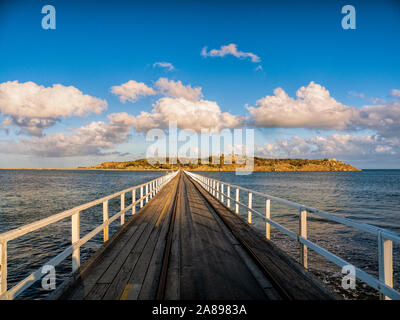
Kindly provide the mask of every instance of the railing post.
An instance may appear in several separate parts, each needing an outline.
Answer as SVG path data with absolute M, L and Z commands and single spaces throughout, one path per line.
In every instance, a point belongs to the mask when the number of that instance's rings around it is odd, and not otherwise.
M 221 184 L 221 201 L 223 204 L 224 200 L 224 184 Z
M 148 183 L 149 187 L 148 191 L 149 195 L 148 198 L 149 200 L 147 201 L 150 201 L 152 197 L 152 182 L 150 182 Z
M 132 192 L 132 205 L 133 203 L 132 210 L 132 215 L 135 214 L 136 210 L 136 206 L 135 202 L 136 200 L 136 189 L 133 189 Z
M 213 180 L 212 183 L 212 195 L 215 196 L 215 180 Z
M 307 239 L 307 211 L 305 210 L 299 209 L 299 236 L 303 238 Z M 308 267 L 307 250 L 307 246 L 300 242 L 300 238 L 299 240 L 300 260 L 300 262 L 306 270 Z
M 149 194 L 150 192 L 149 198 L 151 201 L 153 194 L 153 182 L 150 182 L 149 185 Z
M 239 203 L 238 205 L 239 199 L 239 188 L 236 188 L 235 203 L 235 211 L 238 215 L 239 213 Z
M 7 289 L 7 243 L 8 242 L 4 241 L 0 243 L 0 295 L 6 293 Z
M 71 241 L 72 245 L 76 243 L 80 240 L 80 223 L 79 218 L 80 212 L 78 211 L 72 215 L 71 218 Z M 74 272 L 79 269 L 80 265 L 80 247 L 78 247 L 73 249 L 72 258 L 72 272 Z
M 378 249 L 379 271 L 379 280 L 384 283 L 390 287 L 393 287 L 393 246 L 392 241 L 384 238 L 381 231 L 378 234 Z M 390 300 L 390 298 L 380 293 L 380 300 Z
M 251 210 L 252 208 L 252 194 L 250 191 L 248 194 L 248 206 Z M 248 223 L 252 224 L 250 223 L 252 223 L 252 212 L 250 211 L 248 211 Z
M 149 188 L 149 184 L 147 183 L 145 188 L 145 192 L 146 196 L 145 201 L 146 205 L 148 202 L 148 198 Z
M 121 210 L 122 212 L 125 208 L 125 193 L 122 193 L 121 196 Z M 121 227 L 125 222 L 125 213 L 124 211 L 121 215 Z
M 271 203 L 270 199 L 267 199 L 266 202 L 266 218 L 269 219 L 270 219 L 270 201 Z M 266 223 L 266 237 L 269 241 L 270 239 L 270 229 L 271 227 L 269 223 L 267 221 Z
M 227 205 L 230 209 L 230 195 L 231 197 L 230 192 L 230 185 L 228 185 L 227 188 Z
M 220 197 L 220 190 L 219 185 L 220 187 L 219 182 L 216 182 L 216 197 L 219 201 Z
M 108 201 L 107 199 L 104 203 L 103 201 L 103 223 L 107 223 L 107 224 L 103 229 L 103 236 L 104 242 L 107 242 L 109 238 L 109 228 L 108 224 L 109 218 Z
M 140 203 L 140 208 L 144 207 L 143 206 L 143 195 L 144 197 L 143 190 L 143 186 L 141 186 L 140 191 L 140 200 L 141 198 Z

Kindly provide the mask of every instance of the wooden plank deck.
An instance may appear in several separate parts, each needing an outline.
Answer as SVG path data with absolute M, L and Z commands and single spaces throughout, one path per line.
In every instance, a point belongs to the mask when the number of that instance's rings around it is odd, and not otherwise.
M 235 214 L 210 196 L 203 188 L 183 173 L 179 174 L 123 226 L 94 256 L 84 263 L 79 272 L 71 282 L 62 288 L 56 297 L 60 299 L 120 299 L 124 300 L 163 299 L 240 300 L 251 299 L 255 300 L 276 299 L 331 299 L 335 298 L 314 280 L 295 262 L 266 240 Z

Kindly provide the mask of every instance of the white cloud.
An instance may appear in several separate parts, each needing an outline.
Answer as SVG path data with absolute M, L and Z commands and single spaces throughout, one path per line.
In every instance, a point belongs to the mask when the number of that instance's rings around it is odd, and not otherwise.
M 383 136 L 400 136 L 400 101 L 393 101 L 382 105 L 364 106 L 361 108 L 357 109 L 357 115 L 351 119 L 351 124 L 357 128 L 373 130 Z
M 390 95 L 394 97 L 400 97 L 400 90 L 398 89 L 392 89 Z
M 219 49 L 213 49 L 208 52 L 207 51 L 207 47 L 204 47 L 201 52 L 201 55 L 205 57 L 223 57 L 227 55 L 232 55 L 240 59 L 244 59 L 249 58 L 254 63 L 260 62 L 261 60 L 258 56 L 250 52 L 248 52 L 238 51 L 237 46 L 236 44 L 231 43 L 231 44 L 219 47 L 221 48 Z
M 333 134 L 324 138 L 320 136 L 308 138 L 302 138 L 295 136 L 288 139 L 278 139 L 273 143 L 264 143 L 263 147 L 258 148 L 257 152 L 264 156 L 270 157 L 289 158 L 330 158 L 355 159 L 362 159 L 366 157 L 374 157 L 400 155 L 400 140 L 397 138 L 384 138 L 377 135 L 359 136 L 354 136 L 346 134 Z
M 169 80 L 166 78 L 159 78 L 155 85 L 158 89 L 159 93 L 160 93 L 166 96 L 177 98 L 185 98 L 186 100 L 195 101 L 199 100 L 202 96 L 202 88 L 200 87 L 192 88 L 190 85 L 184 86 L 181 81 L 177 81 Z
M 8 131 L 10 126 L 16 126 L 20 128 L 19 133 L 29 134 L 38 136 L 42 135 L 42 130 L 53 125 L 62 117 L 81 116 L 85 116 L 91 113 L 100 114 L 103 110 L 107 109 L 107 102 L 103 100 L 84 94 L 79 90 L 72 86 L 64 86 L 60 84 L 55 84 L 51 87 L 45 87 L 32 82 L 19 83 L 18 81 L 9 81 L 0 84 L 0 112 L 7 116 L 3 122 L 3 127 Z
M 175 68 L 171 63 L 167 62 L 156 62 L 153 64 L 153 68 L 158 67 L 164 68 L 168 71 L 172 71 L 176 69 Z
M 400 101 L 396 100 L 378 105 L 365 106 L 358 108 L 351 106 L 347 106 L 337 101 L 332 97 L 327 89 L 318 84 L 311 82 L 308 86 L 300 88 L 296 93 L 296 99 L 289 97 L 283 89 L 279 88 L 275 89 L 273 96 L 267 96 L 257 101 L 257 107 L 248 107 L 249 111 L 252 117 L 252 122 L 256 127 L 277 128 L 302 128 L 328 130 L 355 131 L 366 129 L 376 131 L 379 135 L 386 136 L 400 135 Z
M 202 129 L 207 129 L 219 131 L 224 127 L 228 127 L 229 128 L 238 126 L 241 122 L 240 118 L 229 114 L 230 113 L 222 113 L 217 103 L 212 101 L 204 100 L 196 101 L 196 102 L 187 100 L 183 98 L 170 98 L 166 97 L 159 100 L 156 104 L 153 111 L 154 116 L 162 119 L 161 121 L 166 125 L 171 121 L 177 121 L 178 127 L 182 129 L 191 129 L 199 132 Z
M 108 117 L 113 123 L 118 124 L 122 126 L 126 126 L 133 127 L 136 132 L 145 132 L 152 128 L 156 128 L 160 127 L 162 122 L 162 118 L 160 114 L 150 113 L 143 111 L 136 117 L 125 112 L 112 114 Z
M 116 95 L 119 96 L 120 101 L 123 103 L 127 101 L 135 102 L 136 101 L 142 96 L 154 95 L 156 94 L 155 90 L 154 90 L 143 83 L 134 81 L 135 80 L 131 80 L 127 82 L 118 86 L 115 86 L 111 87 L 111 92 Z
M 51 87 L 46 87 L 30 82 L 20 83 L 17 81 L 9 81 L 0 84 L 0 110 L 3 114 L 21 116 L 35 118 L 51 118 L 75 116 L 83 116 L 92 113 L 99 114 L 107 108 L 107 101 L 83 94 L 80 90 L 72 86 L 64 86 L 60 84 L 55 84 Z
M 195 101 L 190 101 L 183 98 L 177 98 L 163 97 L 156 103 L 151 113 L 142 112 L 136 117 L 123 112 L 108 115 L 108 122 L 96 121 L 77 129 L 72 129 L 65 133 L 50 134 L 29 138 L 20 138 L 18 142 L 5 144 L 0 152 L 48 157 L 95 156 L 113 154 L 119 154 L 115 150 L 116 146 L 129 140 L 129 132 L 133 127 L 136 132 L 144 132 L 153 128 L 167 129 L 170 121 L 176 121 L 179 129 L 192 129 L 196 131 L 203 129 L 209 129 L 212 133 L 224 128 L 232 128 L 240 125 L 245 121 L 244 117 L 234 116 L 228 113 L 223 113 L 215 102 L 205 100 Z
M 254 124 L 259 127 L 301 128 L 324 129 L 335 129 L 342 130 L 348 127 L 351 118 L 355 112 L 355 108 L 346 106 L 337 101 L 331 97 L 329 91 L 320 85 L 312 82 L 306 87 L 301 87 L 296 93 L 296 99 L 290 98 L 283 89 L 279 88 L 275 89 L 273 96 L 267 96 L 257 101 L 257 107 L 248 107 L 249 111 L 253 118 Z
M 10 127 L 13 126 L 20 128 L 15 134 L 24 134 L 34 136 L 43 136 L 43 130 L 53 126 L 59 121 L 57 118 L 32 118 L 20 116 L 16 116 L 12 115 L 14 116 L 7 117 L 3 120 L 2 124 L 7 133 L 9 133 Z
M 110 118 L 114 123 L 121 123 L 134 127 L 136 132 L 144 132 L 153 128 L 157 128 L 168 129 L 170 121 L 176 121 L 179 129 L 191 129 L 200 132 L 202 128 L 217 132 L 224 128 L 233 128 L 241 126 L 245 122 L 246 118 L 232 115 L 226 112 L 221 112 L 220 108 L 216 102 L 206 100 L 194 101 L 187 100 L 183 98 L 176 98 L 164 97 L 157 101 L 151 113 L 146 112 L 142 112 L 137 116 L 133 116 L 126 113 L 122 113 L 111 115 Z
M 113 115 L 110 115 L 108 123 L 102 121 L 94 122 L 77 129 L 70 129 L 71 133 L 62 133 L 48 134 L 42 137 L 22 138 L 16 143 L 8 143 L 0 152 L 31 155 L 43 157 L 61 157 L 84 156 L 94 156 L 120 153 L 115 151 L 116 145 L 124 143 L 128 141 L 129 137 L 130 126 L 122 122 L 114 121 Z

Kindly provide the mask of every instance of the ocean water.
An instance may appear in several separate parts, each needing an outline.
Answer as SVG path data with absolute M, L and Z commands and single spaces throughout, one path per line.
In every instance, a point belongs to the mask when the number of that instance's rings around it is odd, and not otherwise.
M 43 171 L 35 170 L 0 170 L 0 233 L 13 229 L 74 207 L 103 197 L 130 187 L 141 184 L 165 174 L 165 172 L 157 171 L 94 171 L 47 170 Z M 16 284 L 63 250 L 71 243 L 71 226 L 70 217 L 59 222 L 9 242 L 8 247 L 8 281 L 9 287 Z M 102 204 L 84 211 L 80 215 L 80 231 L 81 237 L 89 232 L 102 223 Z M 101 246 L 103 236 L 101 232 L 81 248 L 81 262 L 83 262 Z M 19 298 L 32 299 L 43 299 L 50 293 L 42 289 L 41 282 L 37 283 L 23 293 Z M 68 258 L 56 268 L 57 286 L 65 279 L 71 271 L 71 258 Z M 109 217 L 120 211 L 119 196 L 115 200 L 109 201 Z M 120 220 L 118 219 L 110 225 L 110 236 L 120 227 Z M 132 200 L 131 193 L 126 193 L 126 206 L 130 205 Z M 131 215 L 127 213 L 125 220 L 129 219 Z
M 247 176 L 238 176 L 233 172 L 198 172 L 204 175 L 330 212 L 334 214 L 387 229 L 400 234 L 400 170 L 365 170 L 361 172 L 255 172 Z M 57 170 L 42 171 L 32 170 L 0 170 L 0 233 L 10 230 L 132 186 L 137 185 L 166 173 L 165 172 L 111 171 L 79 171 Z M 71 244 L 70 219 L 66 219 L 61 222 L 9 242 L 8 249 L 8 278 L 9 286 L 14 285 Z M 370 234 L 308 215 L 308 238 L 360 268 L 376 276 L 378 272 L 376 238 Z M 358 281 L 355 290 L 343 290 L 340 285 L 343 275 L 339 268 L 309 250 L 309 271 L 333 290 L 347 298 L 356 299 L 375 299 L 379 296 L 374 290 Z M 272 202 L 271 211 L 271 218 L 296 233 L 298 228 L 297 210 Z M 85 211 L 81 215 L 81 237 L 102 222 L 102 209 L 101 205 Z M 298 260 L 298 244 L 272 227 L 271 238 L 276 245 Z M 81 249 L 83 262 L 103 243 L 101 232 Z M 23 294 L 20 298 L 40 299 L 45 297 L 50 293 L 43 290 L 39 281 Z M 400 270 L 400 254 L 399 245 L 394 245 L 394 259 L 395 287 L 399 290 Z M 57 269 L 57 285 L 66 278 L 71 270 L 71 260 L 67 259 Z M 253 208 L 261 212 L 265 212 L 265 199 L 253 197 Z M 260 232 L 265 233 L 265 223 L 253 214 L 253 223 Z M 119 200 L 110 201 L 110 216 L 119 211 Z M 110 235 L 119 228 L 119 219 L 110 226 Z M 241 201 L 247 204 L 247 195 L 241 191 Z M 240 214 L 246 218 L 248 213 L 241 207 Z M 131 198 L 127 193 L 126 205 L 131 204 Z

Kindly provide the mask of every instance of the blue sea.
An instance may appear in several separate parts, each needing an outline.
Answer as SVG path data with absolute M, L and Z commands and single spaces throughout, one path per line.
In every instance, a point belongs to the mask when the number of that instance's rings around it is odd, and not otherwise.
M 256 172 L 246 176 L 239 176 L 232 172 L 197 172 L 200 174 L 323 210 L 341 216 L 387 229 L 400 235 L 400 170 L 366 170 L 359 172 Z M 24 170 L 0 170 L 0 233 L 13 229 L 132 186 L 137 185 L 166 173 L 164 172 L 144 171 Z M 28 275 L 69 245 L 71 237 L 70 220 L 66 219 L 61 222 L 32 233 L 9 243 L 8 250 L 9 267 L 8 276 L 9 285 L 13 285 Z M 309 239 L 375 276 L 378 272 L 377 259 L 377 244 L 375 236 L 310 215 L 308 221 Z M 339 268 L 309 250 L 309 271 L 333 290 L 347 298 L 356 299 L 378 298 L 376 292 L 358 281 L 355 290 L 344 290 L 339 287 L 343 276 Z M 272 202 L 271 218 L 296 233 L 298 229 L 297 210 Z M 81 213 L 81 236 L 91 230 L 102 222 L 102 207 L 98 206 Z M 276 244 L 294 258 L 298 259 L 298 244 L 272 227 L 271 238 Z M 86 260 L 102 243 L 102 235 L 100 234 L 82 248 L 82 261 Z M 38 283 L 21 296 L 21 298 L 40 299 L 49 294 Z M 399 245 L 394 244 L 394 257 L 395 287 L 399 290 L 400 266 L 400 254 Z M 57 269 L 58 284 L 70 273 L 70 258 Z M 254 197 L 253 208 L 263 213 L 265 209 L 265 199 Z M 253 223 L 260 232 L 265 233 L 265 222 L 253 215 Z M 119 211 L 119 199 L 110 202 L 110 216 Z M 119 228 L 119 220 L 110 227 L 110 234 Z M 246 195 L 242 192 L 240 201 L 247 203 Z M 247 219 L 247 212 L 241 208 L 241 215 Z M 127 194 L 127 205 L 132 201 Z

